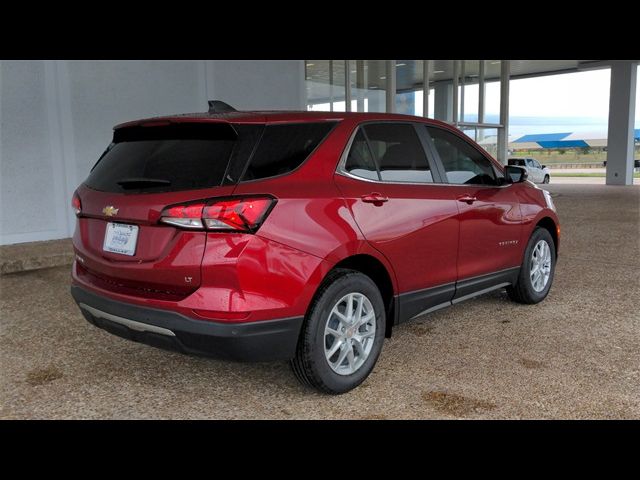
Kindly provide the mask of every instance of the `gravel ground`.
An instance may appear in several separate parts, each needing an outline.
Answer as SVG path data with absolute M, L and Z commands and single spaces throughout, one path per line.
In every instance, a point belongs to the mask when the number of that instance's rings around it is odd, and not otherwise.
M 640 315 L 637 308 L 640 291 L 640 187 L 550 185 L 563 223 L 560 261 L 549 297 L 536 307 L 512 304 L 502 291 L 440 311 L 394 329 L 393 338 L 386 340 L 380 360 L 369 379 L 357 389 L 341 396 L 327 396 L 299 386 L 285 363 L 241 364 L 181 355 L 126 341 L 91 326 L 82 317 L 68 293 L 69 268 L 63 267 L 0 276 L 0 418 L 56 418 L 299 419 L 546 418 L 640 418 Z

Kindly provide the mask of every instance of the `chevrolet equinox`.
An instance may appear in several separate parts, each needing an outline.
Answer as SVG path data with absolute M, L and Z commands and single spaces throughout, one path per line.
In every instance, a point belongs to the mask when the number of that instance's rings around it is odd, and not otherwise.
M 532 305 L 545 299 L 552 284 L 560 234 L 559 222 L 549 193 L 530 182 L 523 168 L 502 165 L 457 129 L 439 121 L 404 115 L 378 113 L 239 111 L 213 100 L 208 113 L 184 114 L 129 122 L 114 127 L 113 140 L 71 198 L 77 221 L 73 242 L 75 254 L 71 292 L 85 318 L 94 325 L 123 338 L 185 353 L 251 361 L 289 360 L 297 379 L 327 393 L 342 393 L 357 387 L 370 374 L 381 352 L 383 341 L 398 324 L 505 286 L 511 300 Z

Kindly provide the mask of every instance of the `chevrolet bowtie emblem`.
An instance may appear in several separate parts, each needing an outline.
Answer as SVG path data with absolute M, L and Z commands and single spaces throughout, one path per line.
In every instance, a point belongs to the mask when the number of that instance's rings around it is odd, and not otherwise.
M 117 215 L 119 209 L 115 208 L 112 206 L 107 206 L 103 208 L 102 212 L 105 216 L 109 216 L 109 217 Z

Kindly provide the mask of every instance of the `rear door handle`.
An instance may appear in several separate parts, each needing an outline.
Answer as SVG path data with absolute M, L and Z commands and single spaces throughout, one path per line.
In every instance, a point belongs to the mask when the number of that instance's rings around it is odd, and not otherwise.
M 464 202 L 470 205 L 477 201 L 477 198 L 473 196 L 469 195 L 464 195 L 462 196 L 457 198 L 458 201 L 463 202 Z
M 361 197 L 363 202 L 368 203 L 372 203 L 376 206 L 382 206 L 382 204 L 388 201 L 388 197 L 376 192 L 372 192 L 372 193 L 364 195 Z

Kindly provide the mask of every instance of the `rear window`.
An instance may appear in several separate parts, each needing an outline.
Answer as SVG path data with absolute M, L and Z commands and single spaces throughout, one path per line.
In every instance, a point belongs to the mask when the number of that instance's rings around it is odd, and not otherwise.
M 131 192 L 161 192 L 208 188 L 228 183 L 236 183 L 262 130 L 263 126 L 241 125 L 233 126 L 227 123 L 191 124 L 186 123 L 162 126 L 144 127 L 139 126 L 122 128 L 115 131 L 113 142 L 94 167 L 85 182 L 87 186 L 96 190 L 118 193 Z
M 515 166 L 525 166 L 525 160 L 523 159 L 509 159 L 508 161 L 508 165 Z
M 243 177 L 242 181 L 261 179 L 286 174 L 297 168 L 303 163 L 334 127 L 335 122 L 323 122 L 321 123 L 307 123 L 267 125 L 264 129 L 264 133 Z

